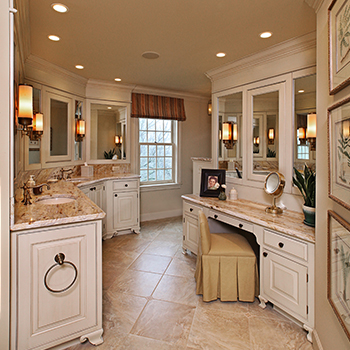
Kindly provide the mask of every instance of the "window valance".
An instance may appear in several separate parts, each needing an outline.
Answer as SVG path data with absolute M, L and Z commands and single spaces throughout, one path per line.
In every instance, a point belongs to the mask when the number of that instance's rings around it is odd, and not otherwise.
M 184 104 L 184 100 L 183 99 L 152 95 L 142 94 L 136 93 L 132 93 L 132 106 L 131 117 L 140 118 L 168 119 L 181 121 L 185 121 L 186 119 Z

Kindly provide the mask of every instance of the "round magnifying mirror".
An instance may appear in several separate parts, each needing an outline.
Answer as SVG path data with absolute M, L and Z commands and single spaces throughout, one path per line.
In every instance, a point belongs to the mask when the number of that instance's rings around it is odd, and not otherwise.
M 275 214 L 279 214 L 283 212 L 283 209 L 280 208 L 276 206 L 276 198 L 277 198 L 282 195 L 285 184 L 285 179 L 283 175 L 277 172 L 270 172 L 272 173 L 268 174 L 265 180 L 264 186 L 265 192 L 273 196 L 273 201 L 272 206 L 266 208 L 265 211 L 269 213 Z

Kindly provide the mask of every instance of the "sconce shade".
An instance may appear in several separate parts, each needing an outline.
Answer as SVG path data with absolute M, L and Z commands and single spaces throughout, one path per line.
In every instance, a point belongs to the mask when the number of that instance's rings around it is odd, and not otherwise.
M 227 141 L 231 141 L 232 139 L 232 124 L 229 122 L 224 122 L 222 125 L 222 140 Z
M 305 129 L 306 128 L 300 127 L 298 130 L 298 136 L 299 140 L 304 140 L 306 138 Z
M 34 115 L 33 122 L 33 131 L 42 132 L 43 132 L 43 114 L 39 113 L 37 113 Z
M 274 140 L 274 129 L 272 128 L 271 127 L 268 131 L 268 136 L 269 140 Z
M 121 145 L 123 141 L 122 136 L 121 135 L 119 139 L 120 143 Z
M 115 144 L 117 145 L 121 145 L 123 140 L 122 141 L 122 136 L 116 135 L 115 138 Z
M 343 121 L 343 136 L 345 139 L 349 138 L 350 134 L 350 119 Z
M 233 126 L 233 141 L 237 141 L 238 139 L 238 125 L 234 123 Z
M 119 136 L 115 136 L 115 144 L 119 144 L 120 143 Z
M 314 113 L 310 114 L 308 114 L 307 119 L 307 125 L 306 138 L 316 138 L 316 114 Z
M 29 85 L 21 84 L 20 86 L 19 84 L 18 95 L 18 120 L 19 124 L 26 126 L 30 125 L 32 124 L 33 114 L 33 87 Z
M 82 137 L 85 136 L 85 121 L 83 119 L 79 119 L 77 122 L 77 124 L 76 131 L 77 135 Z
M 207 106 L 207 110 L 208 116 L 211 116 L 212 114 L 212 103 L 213 102 L 209 101 Z

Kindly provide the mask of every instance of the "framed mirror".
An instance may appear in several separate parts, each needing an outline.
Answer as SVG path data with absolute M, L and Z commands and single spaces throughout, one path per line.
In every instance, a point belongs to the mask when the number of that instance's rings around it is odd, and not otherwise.
M 273 197 L 272 204 L 272 206 L 266 208 L 265 211 L 268 213 L 275 214 L 279 214 L 283 213 L 283 209 L 280 208 L 276 206 L 276 198 L 280 197 L 282 195 L 284 187 L 285 187 L 285 179 L 283 175 L 278 172 L 271 172 L 271 173 L 267 175 L 265 179 L 264 188 L 265 192 Z
M 219 167 L 226 170 L 226 177 L 238 177 L 238 171 L 241 175 L 243 170 L 242 161 L 242 150 L 243 146 L 242 139 L 242 127 L 243 129 L 242 121 L 242 92 L 239 92 L 218 98 L 218 145 Z
M 95 102 L 89 102 L 89 113 L 88 132 L 89 136 L 88 159 L 90 161 L 121 161 L 126 160 L 129 155 L 127 154 L 129 138 L 127 132 L 128 119 L 130 106 L 129 104 L 118 104 L 114 102 L 107 103 Z

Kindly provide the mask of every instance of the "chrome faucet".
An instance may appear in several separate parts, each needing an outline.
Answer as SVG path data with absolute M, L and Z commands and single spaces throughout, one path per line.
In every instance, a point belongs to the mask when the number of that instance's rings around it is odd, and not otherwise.
M 36 186 L 32 187 L 34 195 L 38 195 L 42 193 L 43 191 L 43 186 L 46 186 L 48 191 L 49 189 L 50 191 L 50 186 L 47 184 L 46 183 Z

